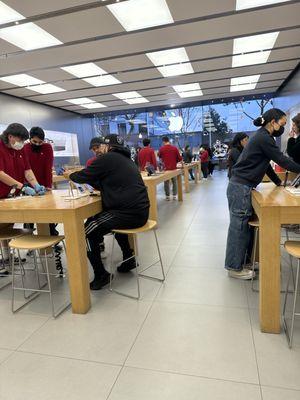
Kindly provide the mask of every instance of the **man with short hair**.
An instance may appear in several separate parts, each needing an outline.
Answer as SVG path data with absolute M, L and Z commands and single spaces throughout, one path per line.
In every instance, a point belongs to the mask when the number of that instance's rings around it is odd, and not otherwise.
M 146 138 L 143 140 L 143 144 L 144 148 L 139 151 L 138 156 L 139 166 L 141 171 L 144 171 L 146 166 L 148 165 L 152 165 L 156 171 L 157 167 L 157 162 L 154 150 L 152 149 L 150 145 L 151 143 L 150 139 Z
M 79 183 L 86 183 L 100 190 L 102 199 L 102 212 L 88 219 L 85 224 L 85 230 L 88 250 L 87 255 L 94 270 L 95 276 L 89 287 L 93 290 L 98 290 L 109 283 L 110 279 L 110 275 L 105 269 L 102 262 L 99 249 L 101 238 L 115 229 L 120 229 L 139 228 L 147 223 L 149 212 L 149 201 L 147 191 L 138 169 L 132 161 L 130 157 L 130 150 L 124 147 L 123 141 L 119 136 L 111 134 L 105 137 L 105 149 L 104 153 L 101 157 L 97 157 L 91 165 L 85 169 L 73 173 L 69 176 L 72 181 Z M 130 247 L 128 235 L 115 234 L 115 237 L 122 250 L 124 262 L 118 268 L 118 272 L 123 273 L 127 272 L 136 267 L 136 262 L 132 257 L 133 251 Z
M 105 147 L 104 140 L 102 137 L 95 137 L 91 139 L 89 149 L 90 150 L 94 153 L 94 157 L 91 157 L 86 163 L 86 167 L 90 166 L 97 157 L 102 155 L 104 151 Z
M 164 162 L 164 169 L 167 171 L 176 170 L 178 162 L 182 161 L 182 158 L 177 147 L 172 145 L 171 144 L 169 139 L 166 135 L 162 139 L 163 145 L 160 149 L 158 154 L 160 159 Z M 176 177 L 171 179 L 172 185 L 173 199 L 175 200 L 177 196 L 177 182 Z M 164 187 L 166 196 L 166 200 L 169 201 L 170 199 L 170 181 L 164 181 Z

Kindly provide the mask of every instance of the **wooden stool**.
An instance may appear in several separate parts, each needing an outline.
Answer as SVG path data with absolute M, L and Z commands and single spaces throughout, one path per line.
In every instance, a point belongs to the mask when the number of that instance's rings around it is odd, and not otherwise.
M 156 233 L 157 221 L 148 220 L 146 224 L 143 227 L 135 229 L 116 229 L 112 231 L 113 235 L 113 241 L 111 259 L 111 267 L 110 274 L 111 272 L 110 286 L 110 290 L 115 292 L 126 297 L 136 299 L 140 299 L 140 285 L 139 278 L 141 277 L 154 280 L 161 282 L 165 281 L 165 275 L 162 260 L 161 254 Z M 134 258 L 136 262 L 137 267 L 135 269 L 136 278 L 137 282 L 137 296 L 134 296 L 123 293 L 113 289 L 113 278 L 112 280 L 113 272 L 113 254 L 115 238 L 115 233 L 123 234 L 132 235 L 133 239 L 134 250 L 134 254 L 126 260 L 121 261 L 123 262 Z M 142 271 L 138 273 L 138 253 L 137 238 L 137 234 L 152 231 L 154 235 L 159 259 L 146 268 Z M 157 278 L 146 275 L 142 273 L 157 263 L 158 261 L 160 262 L 162 278 Z M 115 266 L 117 268 L 121 263 Z
M 15 238 L 31 233 L 32 231 L 25 229 L 15 229 L 11 226 L 6 227 L 8 228 L 4 228 L 0 229 L 0 249 L 2 260 L 2 265 L 4 270 L 6 270 L 5 259 L 4 249 L 3 244 L 4 241 L 9 241 Z M 9 266 L 11 265 L 13 260 L 15 259 L 11 258 L 10 251 L 8 251 L 8 258 Z M 3 285 L 0 288 L 1 289 L 5 287 L 11 283 L 12 282 L 8 282 Z
M 291 327 L 289 332 L 287 325 L 286 318 L 286 309 L 287 299 L 289 291 L 289 284 L 292 273 L 292 269 L 290 272 L 285 293 L 283 312 L 283 321 L 284 327 L 288 342 L 290 349 L 292 346 L 293 337 L 294 329 L 294 325 L 295 317 L 300 316 L 300 312 L 296 313 L 296 305 L 298 293 L 299 278 L 300 260 L 300 241 L 288 241 L 284 244 L 287 253 L 298 260 L 297 264 L 294 291 L 292 315 Z
M 54 319 L 69 306 L 70 302 L 62 307 L 59 311 L 55 312 L 54 306 L 52 289 L 50 280 L 50 276 L 55 275 L 55 274 L 49 272 L 48 257 L 48 248 L 52 247 L 61 242 L 62 242 L 65 250 L 64 236 L 50 236 L 30 235 L 26 235 L 14 239 L 9 242 L 9 246 L 13 251 L 13 260 L 15 251 L 17 250 L 19 260 L 21 260 L 20 255 L 20 249 L 33 251 L 36 276 L 38 284 L 38 289 L 24 287 L 24 279 L 22 275 L 22 287 L 15 286 L 15 267 L 13 262 L 12 265 L 12 312 L 14 313 L 22 308 L 42 293 L 49 293 L 52 310 L 52 315 Z M 15 290 L 20 290 L 24 291 L 24 296 L 27 301 L 22 305 L 15 309 L 14 306 L 14 300 Z M 43 249 L 44 253 L 46 272 L 38 272 L 37 254 L 38 252 L 41 264 L 44 268 L 40 254 Z M 47 281 L 42 287 L 40 283 L 39 275 L 46 275 Z M 25 296 L 26 291 L 32 292 L 29 296 Z M 48 284 L 48 289 L 44 289 L 42 288 Z

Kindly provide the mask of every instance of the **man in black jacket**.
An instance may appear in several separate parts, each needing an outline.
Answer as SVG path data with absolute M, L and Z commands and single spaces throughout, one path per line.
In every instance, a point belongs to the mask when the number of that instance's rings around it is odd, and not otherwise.
M 95 216 L 88 219 L 85 224 L 85 230 L 88 250 L 87 253 L 89 260 L 94 270 L 95 277 L 89 286 L 93 290 L 98 290 L 109 283 L 110 275 L 105 269 L 101 259 L 99 246 L 103 235 L 107 234 L 114 229 L 125 229 L 142 227 L 147 222 L 149 213 L 149 201 L 147 191 L 140 174 L 136 166 L 131 160 L 129 150 L 123 146 L 123 142 L 121 138 L 116 135 L 107 135 L 105 139 L 106 148 L 105 153 L 85 169 L 71 174 L 70 179 L 75 182 L 80 183 L 86 183 L 101 191 L 103 211 Z M 118 268 L 118 272 L 127 272 L 136 267 L 135 259 L 127 260 L 132 256 L 133 252 L 129 244 L 128 235 L 115 234 L 115 237 L 122 250 L 124 262 Z
M 300 163 L 300 113 L 299 113 L 293 118 L 292 119 L 292 130 L 290 134 L 290 137 L 287 143 L 287 152 L 288 154 L 295 162 Z

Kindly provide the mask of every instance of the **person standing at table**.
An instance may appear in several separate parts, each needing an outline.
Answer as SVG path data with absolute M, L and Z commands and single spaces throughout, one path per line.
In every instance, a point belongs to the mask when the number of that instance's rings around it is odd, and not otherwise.
M 176 170 L 178 162 L 182 161 L 182 158 L 177 147 L 172 145 L 171 144 L 169 139 L 166 135 L 162 138 L 163 146 L 159 150 L 158 156 L 162 161 L 164 165 L 164 170 L 169 171 Z M 166 198 L 168 202 L 170 199 L 170 180 L 164 182 L 164 186 Z M 172 187 L 173 199 L 176 199 L 177 195 L 177 182 L 176 177 L 171 179 L 172 183 Z
M 94 153 L 94 156 L 87 160 L 86 165 L 86 167 L 90 166 L 97 158 L 103 154 L 105 146 L 104 141 L 105 140 L 101 137 L 95 137 L 91 139 L 89 149 L 90 150 Z
M 189 164 L 191 163 L 193 159 L 193 155 L 192 153 L 189 145 L 186 145 L 183 152 L 182 153 L 183 162 L 187 164 Z M 190 178 L 193 180 L 195 179 L 193 174 L 193 170 L 191 168 L 189 171 Z
M 124 147 L 122 138 L 112 134 L 105 137 L 105 142 L 106 146 L 104 156 L 99 157 L 87 168 L 70 174 L 69 178 L 73 181 L 79 183 L 87 183 L 101 191 L 102 203 L 103 211 L 95 216 L 88 219 L 85 224 L 85 230 L 88 250 L 87 255 L 94 271 L 94 279 L 90 284 L 91 290 L 99 290 L 110 282 L 110 275 L 105 269 L 100 255 L 99 246 L 102 237 L 110 232 L 114 229 L 121 229 L 138 228 L 144 226 L 148 220 L 150 204 L 147 191 L 138 168 L 131 159 L 131 151 Z M 136 263 L 133 257 L 133 251 L 129 245 L 128 235 L 116 234 L 115 237 L 123 253 L 123 262 L 118 268 L 118 272 L 123 273 L 128 272 L 136 267 Z
M 292 129 L 290 133 L 290 138 L 288 139 L 287 148 L 287 153 L 295 162 L 300 163 L 300 113 L 299 113 L 293 118 L 292 119 Z
M 141 171 L 144 171 L 146 166 L 148 165 L 152 165 L 156 171 L 157 169 L 157 162 L 154 150 L 153 149 L 150 145 L 151 143 L 150 139 L 146 138 L 144 139 L 143 140 L 143 145 L 144 147 L 139 151 L 138 156 L 138 161 L 139 167 Z
M 233 167 L 237 162 L 244 148 L 248 142 L 249 138 L 248 134 L 242 133 L 237 133 L 234 138 L 231 144 L 231 146 L 228 155 L 228 175 L 229 179 L 231 176 L 231 172 Z
M 13 188 L 19 193 L 32 196 L 45 194 L 46 190 L 44 186 L 39 184 L 30 166 L 24 147 L 24 142 L 29 139 L 29 134 L 26 128 L 22 125 L 18 123 L 11 123 L 0 136 L 0 199 L 6 198 Z M 5 252 L 4 257 L 8 259 L 8 250 L 7 243 L 4 243 L 3 247 Z
M 204 180 L 207 180 L 208 174 L 209 157 L 209 153 L 208 152 L 203 145 L 202 147 L 201 145 L 200 152 L 201 168 Z
M 232 170 L 232 175 L 227 188 L 227 194 L 230 216 L 230 222 L 227 239 L 225 266 L 230 277 L 247 280 L 252 278 L 256 274 L 251 270 L 243 268 L 245 257 L 250 239 L 250 229 L 248 223 L 252 214 L 251 192 L 262 180 L 266 173 L 277 186 L 281 186 L 281 181 L 272 168 L 269 162 L 272 160 L 282 167 L 293 172 L 300 173 L 300 165 L 282 153 L 276 144 L 275 138 L 281 136 L 284 132 L 284 127 L 287 121 L 286 114 L 280 109 L 274 108 L 265 112 L 262 116 L 257 118 L 253 123 L 260 128 L 250 139 Z

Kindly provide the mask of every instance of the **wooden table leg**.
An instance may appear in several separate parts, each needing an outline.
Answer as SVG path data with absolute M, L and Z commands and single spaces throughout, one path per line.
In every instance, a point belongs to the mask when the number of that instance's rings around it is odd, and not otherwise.
M 194 179 L 195 177 L 194 183 L 197 184 L 198 182 L 198 172 L 199 174 L 198 170 L 199 172 L 197 165 L 194 169 Z
M 178 194 L 178 201 L 183 201 L 183 197 L 182 182 L 182 176 L 181 174 L 177 176 L 177 180 Z
M 262 208 L 259 217 L 260 224 L 259 231 L 259 247 L 260 269 L 259 277 L 260 289 L 260 325 L 262 332 L 271 333 L 280 333 L 280 227 L 280 212 L 278 207 L 270 207 L 268 208 Z
M 69 215 L 65 218 L 64 225 L 64 229 L 66 241 L 67 259 L 68 265 L 70 292 L 71 292 L 72 312 L 78 314 L 83 314 L 87 313 L 91 306 L 90 299 L 90 295 L 88 271 L 84 225 L 84 221 L 75 214 L 73 215 Z
M 157 199 L 157 194 L 156 185 L 147 185 L 148 193 L 149 200 L 150 202 L 149 219 L 150 219 L 154 221 L 158 221 Z
M 186 167 L 184 167 L 184 178 L 185 192 L 188 193 L 189 191 L 189 169 Z

